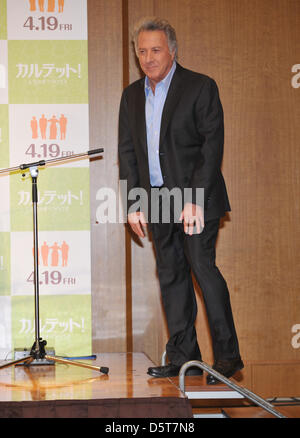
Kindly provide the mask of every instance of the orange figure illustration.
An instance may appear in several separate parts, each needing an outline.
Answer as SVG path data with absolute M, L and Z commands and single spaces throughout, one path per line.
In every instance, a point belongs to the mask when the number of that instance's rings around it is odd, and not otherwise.
M 40 12 L 44 12 L 44 0 L 38 0 L 38 1 Z
M 39 120 L 39 125 L 41 133 L 42 139 L 46 139 L 47 120 L 47 117 L 46 119 L 43 113 L 42 116 Z
M 47 120 L 50 122 L 50 139 L 56 139 L 57 137 L 57 123 L 60 123 L 54 114 L 51 119 Z
M 67 266 L 68 264 L 68 258 L 69 246 L 64 240 L 61 247 L 62 255 L 62 266 Z
M 61 114 L 61 116 L 59 120 L 60 130 L 61 141 L 62 139 L 63 141 L 66 137 L 66 133 L 67 119 L 64 115 L 65 114 Z
M 36 0 L 29 0 L 30 6 L 30 11 L 35 11 L 36 9 Z
M 49 251 L 49 247 L 46 242 L 44 242 L 41 248 L 41 253 L 43 264 L 44 266 L 48 266 L 48 259 Z
M 58 8 L 60 9 L 57 11 L 62 13 L 64 9 L 64 0 L 58 0 Z
M 55 0 L 48 0 L 48 12 L 54 12 L 55 6 Z
M 33 116 L 31 122 L 32 138 L 34 139 L 38 138 L 38 124 L 37 120 L 35 116 Z
M 58 266 L 59 254 L 59 249 L 61 249 L 58 245 L 56 241 L 54 244 L 50 249 L 52 249 L 51 262 L 51 266 Z

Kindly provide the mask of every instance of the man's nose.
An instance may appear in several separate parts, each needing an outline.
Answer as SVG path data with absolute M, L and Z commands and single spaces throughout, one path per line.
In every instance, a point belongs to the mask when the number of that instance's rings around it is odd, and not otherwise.
M 152 61 L 153 59 L 153 55 L 151 51 L 148 51 L 146 54 L 146 62 L 148 63 Z

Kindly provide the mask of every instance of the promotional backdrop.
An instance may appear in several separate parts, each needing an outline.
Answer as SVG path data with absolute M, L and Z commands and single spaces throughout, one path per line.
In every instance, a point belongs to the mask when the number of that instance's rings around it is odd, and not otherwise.
M 88 84 L 87 33 L 87 5 L 85 0 L 0 0 L 0 168 L 13 167 L 25 163 L 51 159 L 87 151 L 89 146 Z M 40 321 L 41 335 L 47 342 L 48 347 L 54 347 L 56 354 L 68 355 L 91 354 L 91 300 L 89 166 L 89 160 L 71 160 L 39 169 L 38 183 L 39 199 L 38 205 L 40 296 Z M 0 360 L 12 357 L 14 348 L 30 348 L 34 341 L 33 227 L 33 220 L 30 173 L 26 171 L 25 176 L 19 171 L 0 175 Z

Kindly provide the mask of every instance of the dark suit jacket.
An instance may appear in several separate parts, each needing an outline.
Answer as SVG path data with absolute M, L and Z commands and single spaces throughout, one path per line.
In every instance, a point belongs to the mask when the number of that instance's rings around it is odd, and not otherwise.
M 226 187 L 221 171 L 224 137 L 223 112 L 216 83 L 208 76 L 190 71 L 177 64 L 170 86 L 163 110 L 160 137 L 160 160 L 164 184 L 170 190 L 175 187 L 183 188 L 204 188 L 205 221 L 223 216 L 230 208 Z M 120 106 L 119 123 L 119 154 L 120 180 L 127 180 L 128 191 L 135 187 L 142 187 L 149 193 L 150 188 L 145 115 L 145 98 L 144 83 L 144 78 L 129 85 L 123 92 Z

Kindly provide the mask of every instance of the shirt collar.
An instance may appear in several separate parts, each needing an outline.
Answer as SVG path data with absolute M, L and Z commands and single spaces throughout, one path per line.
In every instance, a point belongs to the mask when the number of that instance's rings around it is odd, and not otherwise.
M 161 87 L 167 92 L 174 73 L 176 69 L 176 62 L 175 59 L 170 70 L 165 78 L 156 85 Z M 146 95 L 147 97 L 151 89 L 150 82 L 149 84 L 149 79 L 146 75 L 145 82 L 145 89 Z

